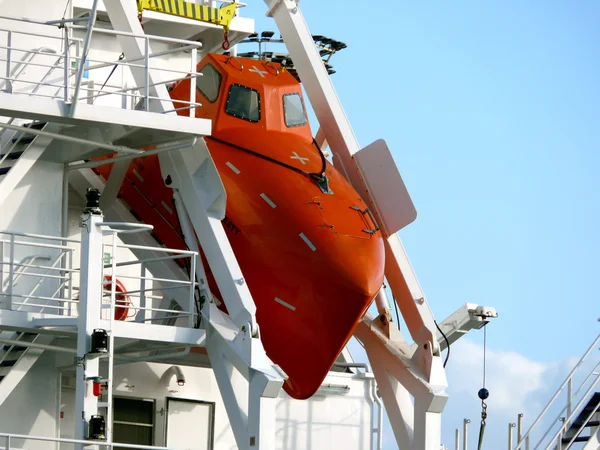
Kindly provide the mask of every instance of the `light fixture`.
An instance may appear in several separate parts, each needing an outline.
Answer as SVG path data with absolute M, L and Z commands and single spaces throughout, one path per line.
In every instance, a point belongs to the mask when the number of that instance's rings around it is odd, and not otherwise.
M 90 418 L 89 425 L 89 439 L 94 440 L 106 440 L 106 425 L 104 417 L 100 415 L 94 415 Z
M 339 395 L 343 396 L 348 394 L 351 388 L 347 385 L 328 384 L 324 384 L 316 391 L 315 395 Z
M 172 378 L 175 377 L 177 382 L 178 386 L 184 386 L 186 381 L 185 376 L 181 368 L 178 366 L 173 365 L 162 374 L 161 378 L 161 382 L 168 386 Z
M 91 347 L 90 352 L 91 354 L 106 353 L 108 352 L 108 335 L 106 331 L 102 329 L 94 329 L 91 338 Z

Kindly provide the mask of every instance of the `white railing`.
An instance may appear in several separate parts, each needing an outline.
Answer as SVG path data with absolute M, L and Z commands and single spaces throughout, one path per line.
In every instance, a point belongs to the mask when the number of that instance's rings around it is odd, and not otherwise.
M 75 250 L 72 245 L 75 241 L 58 237 L 16 232 L 0 231 L 0 275 L 2 289 L 0 293 L 0 301 L 7 301 L 7 308 L 13 310 L 22 310 L 51 313 L 65 315 L 70 315 L 73 304 L 77 302 L 73 297 L 73 276 L 78 270 L 73 268 L 73 254 Z M 32 256 L 22 257 L 19 255 L 30 255 L 34 252 L 39 252 Z M 48 264 L 37 263 L 40 259 Z
M 137 224 L 103 223 L 103 233 L 106 237 L 100 254 L 104 255 L 103 274 L 103 294 L 102 311 L 97 311 L 105 319 L 112 318 L 143 323 L 168 323 L 183 320 L 186 326 L 195 327 L 199 316 L 199 308 L 196 302 L 195 270 L 198 256 L 196 252 L 158 247 L 128 245 L 119 243 L 119 234 L 135 231 L 146 230 L 148 226 Z M 79 240 L 51 236 L 4 231 L 0 231 L 0 305 L 4 303 L 4 309 L 55 314 L 76 317 L 78 313 L 80 268 L 74 268 L 74 261 L 81 245 Z M 173 260 L 188 271 L 181 270 L 182 278 L 157 278 L 150 273 L 155 262 Z M 165 299 L 178 299 L 179 307 L 175 308 L 169 302 L 167 307 L 159 305 Z M 133 254 L 141 251 L 151 254 L 148 258 L 138 259 Z
M 10 282 L 12 281 L 13 286 L 16 286 L 18 284 L 18 280 L 22 275 L 25 269 L 23 266 L 29 263 L 32 263 L 38 260 L 43 261 L 50 261 L 50 258 L 46 256 L 36 255 L 31 255 L 24 258 L 19 262 L 18 266 L 21 266 L 16 271 L 15 275 L 11 281 L 10 279 L 8 277 L 2 284 L 2 288 L 6 288 Z
M 533 448 L 535 450 L 539 448 L 550 449 L 556 449 L 568 448 L 568 445 L 563 446 L 562 441 L 577 416 L 593 394 L 597 391 L 600 380 L 600 353 L 597 347 L 600 343 L 600 335 L 599 335 L 573 369 L 524 436 L 519 441 L 514 450 L 530 450 L 529 443 L 533 432 L 546 418 L 551 410 L 555 405 L 560 406 L 558 401 L 562 394 L 562 399 L 567 401 L 549 424 L 537 443 Z M 573 385 L 575 377 L 583 377 L 583 381 L 573 393 Z M 587 371 L 586 363 L 590 364 L 591 370 Z M 581 429 L 575 432 L 580 434 Z M 571 440 L 572 436 L 568 435 Z
M 22 444 L 17 446 L 13 442 L 26 440 L 33 441 L 39 441 L 51 443 L 73 444 L 85 446 L 93 445 L 103 449 L 112 450 L 116 447 L 135 450 L 179 450 L 172 448 L 155 446 L 128 444 L 122 443 L 108 442 L 96 440 L 81 440 L 62 438 L 48 437 L 29 435 L 25 435 L 4 433 L 0 433 L 0 450 L 22 450 Z
M 192 251 L 124 244 L 118 244 L 118 235 L 149 230 L 149 226 L 137 224 L 115 223 L 102 223 L 104 234 L 109 235 L 109 242 L 104 244 L 103 255 L 109 255 L 110 262 L 104 264 L 104 300 L 102 308 L 110 311 L 110 317 L 145 323 L 163 322 L 185 318 L 188 327 L 194 327 L 199 317 L 199 309 L 196 304 L 196 291 L 195 272 L 198 254 Z M 187 274 L 185 279 L 159 278 L 152 276 L 150 268 L 154 262 L 173 260 L 187 269 Z M 160 308 L 160 302 L 164 299 L 175 298 L 186 300 L 180 309 Z M 164 255 L 139 259 L 132 255 L 134 251 L 145 251 Z
M 152 94 L 154 87 L 161 85 L 168 85 L 186 79 L 191 79 L 189 99 L 177 99 L 177 107 L 164 112 L 186 111 L 191 116 L 194 109 L 203 106 L 196 101 L 196 77 L 202 75 L 195 72 L 202 43 L 151 35 L 139 35 L 94 27 L 90 31 L 87 25 L 79 25 L 67 22 L 62 24 L 64 37 L 50 33 L 46 33 L 0 29 L 0 49 L 5 50 L 5 59 L 0 59 L 5 65 L 4 75 L 0 77 L 0 81 L 7 92 L 18 95 L 22 94 L 63 100 L 74 108 L 80 100 L 92 104 L 101 99 L 103 105 L 127 109 L 150 109 L 151 101 L 169 101 Z M 82 54 L 82 39 L 70 37 L 75 33 L 90 33 L 95 37 L 106 37 L 129 36 L 138 38 L 143 41 L 145 50 L 142 58 L 129 60 L 125 57 L 116 60 L 98 56 L 85 58 Z M 48 43 L 48 47 L 35 50 L 20 47 L 15 44 L 19 37 L 36 37 L 42 42 Z M 29 69 L 47 68 L 50 72 L 43 76 L 26 78 L 21 75 Z M 136 84 L 130 71 L 143 71 L 144 84 Z M 58 59 L 53 64 L 35 60 L 42 56 L 47 57 L 58 55 Z M 106 70 L 112 71 L 120 67 L 120 76 L 106 78 Z M 24 23 L 31 22 L 4 16 L 0 18 Z M 176 60 L 177 64 L 157 60 L 167 56 L 172 60 Z M 40 22 L 34 23 L 53 28 L 57 25 Z M 15 83 L 25 86 L 17 90 Z M 61 48 L 60 52 L 56 50 L 50 51 L 55 47 Z M 159 80 L 151 84 L 150 79 Z M 92 51 L 95 55 L 100 53 Z

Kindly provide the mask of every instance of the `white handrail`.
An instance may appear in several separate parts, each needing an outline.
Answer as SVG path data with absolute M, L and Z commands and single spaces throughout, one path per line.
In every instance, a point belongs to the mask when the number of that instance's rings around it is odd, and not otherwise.
M 191 76 L 194 86 L 196 77 L 201 75 L 194 71 L 197 63 L 196 58 L 197 50 L 203 46 L 201 42 L 151 35 L 130 33 L 94 27 L 91 20 L 85 25 L 77 25 L 65 20 L 63 37 L 45 32 L 40 33 L 7 29 L 0 29 L 0 33 L 7 33 L 6 44 L 1 46 L 7 50 L 6 74 L 0 77 L 0 86 L 7 86 L 6 90 L 12 94 L 34 95 L 63 100 L 70 108 L 70 114 L 73 114 L 79 102 L 87 100 L 90 104 L 100 97 L 121 98 L 118 108 L 130 108 L 127 98 L 140 98 L 145 102 L 144 106 L 147 110 L 149 103 L 154 100 L 165 101 L 149 94 L 152 87 L 146 75 L 146 83 L 132 87 L 126 87 L 125 77 L 116 91 L 105 83 L 102 89 L 96 89 L 92 86 L 82 87 L 84 73 L 109 66 L 120 66 L 125 70 L 134 68 L 146 71 L 161 71 L 167 81 L 158 80 L 157 84 L 167 84 Z M 133 36 L 145 41 L 146 52 L 138 65 L 123 58 L 117 61 L 97 60 L 88 57 L 87 52 L 92 34 L 111 36 Z M 59 53 L 51 47 L 42 47 L 38 49 L 25 49 L 14 46 L 13 36 L 32 35 L 44 40 L 61 42 L 64 49 L 56 63 L 51 67 L 46 64 L 33 63 L 33 59 L 38 55 Z M 28 66 L 50 67 L 51 71 L 58 70 L 62 71 L 60 80 L 50 84 L 45 79 L 41 82 L 23 79 L 18 82 L 36 86 L 14 93 L 13 84 Z M 181 54 L 189 50 L 190 70 L 179 70 L 170 64 L 149 65 L 151 59 L 172 54 Z M 195 90 L 190 89 L 191 96 L 189 100 L 177 100 L 186 107 L 161 112 L 167 114 L 176 112 L 180 109 L 190 110 L 190 117 L 193 110 L 202 106 L 195 98 Z M 69 33 L 74 30 L 87 32 L 83 44 L 83 55 L 78 55 L 82 40 L 70 38 Z M 49 23 L 31 21 L 0 16 L 2 18 L 19 22 L 32 23 L 55 27 Z M 16 52 L 25 53 L 24 57 L 16 65 L 10 61 Z M 169 49 L 152 52 L 150 44 L 168 45 Z M 77 43 L 77 51 L 71 54 L 72 43 Z M 36 92 L 42 88 L 50 88 L 51 92 Z M 56 93 L 52 92 L 53 87 L 57 88 Z M 75 62 L 75 70 L 70 66 Z M 87 92 L 80 96 L 81 91 Z
M 114 222 L 101 222 L 96 225 L 99 227 L 107 227 L 106 231 L 112 232 L 118 234 L 129 234 L 141 232 L 146 231 L 153 231 L 153 225 L 136 223 Z M 116 226 L 127 228 L 123 230 L 112 228 Z
M 27 65 L 39 54 L 57 54 L 57 50 L 51 47 L 41 47 L 37 49 L 32 49 L 26 52 L 22 59 L 16 64 L 12 70 L 10 66 L 11 58 L 10 54 L 11 50 L 10 46 L 7 44 L 7 67 L 6 71 L 8 79 L 3 82 L 0 86 L 1 91 L 9 82 L 16 81 L 23 72 Z
M 112 281 L 105 283 L 106 295 L 110 295 L 110 304 L 107 303 L 101 307 L 119 308 L 123 297 L 127 298 L 125 307 L 135 313 L 136 321 L 157 320 L 157 317 L 147 317 L 146 314 L 157 316 L 157 313 L 174 313 L 172 309 L 158 308 L 153 304 L 145 304 L 146 300 L 161 299 L 165 296 L 182 295 L 185 306 L 178 314 L 189 319 L 189 326 L 193 327 L 197 317 L 195 291 L 198 285 L 193 275 L 195 271 L 195 261 L 199 254 L 193 251 L 158 247 L 131 245 L 117 245 L 116 238 L 124 233 L 145 232 L 154 229 L 151 225 L 135 223 L 111 222 L 99 222 L 98 228 L 113 237 L 111 262 L 103 265 L 105 275 L 111 276 Z M 66 315 L 71 316 L 71 307 L 79 301 L 73 295 L 73 278 L 79 270 L 71 267 L 71 261 L 64 267 L 58 267 L 64 257 L 72 261 L 73 245 L 64 245 L 62 241 L 80 243 L 75 239 L 17 232 L 0 231 L 0 244 L 6 244 L 10 254 L 8 261 L 0 260 L 0 269 L 8 265 L 8 286 L 0 292 L 1 296 L 8 297 L 10 310 L 21 310 L 24 306 L 35 308 L 35 313 L 53 309 L 63 311 Z M 181 273 L 182 277 L 164 278 L 153 276 L 148 270 L 155 261 L 189 259 L 190 274 Z M 16 263 L 14 258 L 17 248 L 40 247 L 58 253 L 48 265 L 25 264 L 26 260 Z M 14 280 L 23 268 L 36 268 L 38 273 L 23 272 L 22 276 L 35 277 L 33 289 L 28 293 L 14 292 Z M 162 256 L 151 256 L 141 259 L 126 257 L 121 261 L 117 249 L 138 250 L 145 250 L 162 253 Z M 139 282 L 141 286 L 131 286 L 126 290 L 122 288 L 117 292 L 116 279 L 131 280 L 134 285 Z M 55 282 L 46 293 L 38 293 L 41 285 L 47 286 L 47 280 Z M 135 265 L 140 266 L 141 272 L 135 273 Z
M 8 235 L 11 239 L 0 239 L 0 245 L 9 244 L 10 261 L 6 262 L 0 259 L 0 267 L 9 266 L 8 277 L 2 284 L 1 296 L 9 298 L 9 306 L 11 310 L 19 311 L 24 306 L 42 308 L 39 312 L 43 312 L 47 309 L 68 309 L 64 305 L 68 307 L 73 303 L 72 292 L 73 273 L 77 271 L 70 266 L 63 268 L 56 267 L 64 258 L 71 262 L 74 248 L 62 245 L 64 239 L 60 239 L 60 243 L 47 243 L 35 241 L 27 241 L 14 239 L 18 234 L 36 240 L 56 241 L 55 237 L 23 233 L 0 231 L 0 235 Z M 37 259 L 44 259 L 48 261 L 52 261 L 51 257 L 40 255 L 29 256 L 16 263 L 14 257 L 16 247 L 27 247 L 45 248 L 52 252 L 58 252 L 56 258 L 48 265 L 37 265 L 32 263 Z M 18 279 L 25 276 L 34 279 L 35 286 L 27 293 L 15 293 L 14 288 Z M 46 295 L 40 295 L 36 293 L 47 280 L 56 280 L 58 287 L 53 293 Z M 46 301 L 45 305 L 30 302 L 37 300 Z M 33 273 L 26 271 L 29 269 L 40 269 Z M 50 274 L 53 271 L 61 271 L 59 275 Z M 18 302 L 14 302 L 15 298 L 24 300 Z M 51 304 L 47 302 L 57 302 Z
M 590 394 L 594 392 L 595 387 L 600 379 L 600 375 L 596 377 L 596 381 L 590 386 L 582 398 L 577 405 L 573 410 L 570 415 L 562 420 L 563 424 L 560 428 L 555 434 L 546 448 L 551 447 L 557 439 L 562 439 L 563 433 L 568 429 L 568 425 L 588 398 Z M 590 415 L 590 419 L 596 411 L 594 409 L 594 413 Z M 582 424 L 579 431 L 583 428 Z M 538 444 L 535 449 L 540 445 Z
M 21 277 L 23 273 L 28 267 L 24 267 L 25 264 L 32 263 L 37 260 L 43 260 L 50 261 L 50 258 L 46 256 L 36 255 L 31 255 L 25 257 L 21 260 L 14 266 L 19 266 L 23 269 L 16 273 L 13 280 L 13 284 L 16 284 L 17 280 Z M 2 287 L 3 289 L 7 287 L 9 281 L 8 279 L 4 281 Z
M 174 448 L 154 446 L 130 444 L 112 442 L 108 442 L 96 440 L 82 440 L 37 436 L 16 434 L 4 433 L 0 433 L 0 438 L 5 439 L 5 447 L 0 447 L 0 450 L 12 450 L 17 448 L 10 446 L 11 440 L 16 439 L 42 441 L 54 442 L 72 444 L 81 444 L 86 446 L 93 445 L 108 448 L 112 450 L 115 447 L 137 450 L 182 450 Z
M 592 344 L 572 370 L 543 410 L 517 445 L 514 450 L 520 450 L 525 446 L 528 439 L 530 438 L 533 431 L 541 421 L 563 391 L 569 384 L 573 378 L 575 374 L 580 368 L 595 348 L 600 342 L 600 336 L 599 334 Z M 542 438 L 543 440 L 548 433 L 549 429 Z

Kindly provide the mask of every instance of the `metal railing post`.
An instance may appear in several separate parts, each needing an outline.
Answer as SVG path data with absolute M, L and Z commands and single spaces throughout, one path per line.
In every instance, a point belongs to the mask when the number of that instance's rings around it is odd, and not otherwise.
M 456 429 L 455 430 L 455 450 L 460 450 L 460 432 L 458 428 Z
M 9 310 L 13 310 L 13 294 L 14 272 L 14 257 L 15 235 L 11 234 L 10 240 L 9 255 L 9 282 L 7 291 L 8 297 L 8 304 Z
M 69 273 L 68 295 L 69 305 L 68 315 L 71 316 L 73 315 L 73 272 L 71 269 Z M 68 252 L 68 262 L 67 264 L 69 269 L 73 268 L 73 251 L 71 248 Z
M 64 101 L 67 102 L 69 101 L 70 89 L 70 55 L 69 34 L 68 27 L 64 27 L 64 41 L 65 39 L 64 46 Z
M 124 68 L 125 67 L 120 67 L 121 75 L 121 85 L 120 87 L 122 92 L 121 99 L 121 108 L 124 109 L 128 109 L 127 107 L 128 99 L 130 98 L 127 94 L 128 82 L 127 84 L 126 72 Z M 133 90 L 132 93 L 133 95 Z
M 6 73 L 6 89 L 7 93 L 13 93 L 13 88 L 11 76 L 12 54 L 12 31 L 7 31 L 7 50 Z
M 197 75 L 190 75 L 190 96 L 189 115 L 190 117 L 195 116 L 195 109 L 196 97 Z M 194 48 L 190 51 L 191 55 L 191 73 L 195 73 L 197 70 L 197 50 L 198 49 Z M 194 111 L 194 114 L 191 113 Z
M 0 293 L 4 294 L 4 287 L 5 283 L 4 278 L 4 254 L 5 250 L 4 246 L 4 242 L 0 242 Z M 4 296 L 2 296 L 2 300 L 0 300 L 0 304 L 4 298 Z
M 97 14 L 98 0 L 94 0 L 89 19 L 88 28 L 83 47 L 82 53 L 78 61 L 74 91 L 70 112 L 70 117 L 74 116 L 78 100 L 81 83 L 85 69 L 85 65 L 87 60 L 93 29 L 96 19 Z
M 517 427 L 517 444 L 521 444 L 522 438 L 523 438 L 522 434 L 523 428 L 523 418 L 524 414 L 519 412 L 518 416 Z
M 190 328 L 194 328 L 195 316 L 195 289 L 196 269 L 196 265 L 197 261 L 196 260 L 197 256 L 193 255 L 191 257 L 190 282 L 190 289 L 189 318 L 188 325 Z M 200 311 L 197 313 L 200 314 Z
M 149 72 L 149 56 L 150 50 L 149 39 L 147 36 L 145 39 L 144 66 L 145 64 L 144 88 L 144 108 L 146 111 L 150 111 L 149 104 L 149 88 L 150 82 L 149 77 L 150 79 Z
M 572 378 L 570 378 L 568 382 L 567 389 L 567 397 L 568 395 L 567 404 L 567 417 L 570 417 L 572 412 L 572 400 L 573 396 L 572 387 Z
M 517 425 L 514 423 L 509 423 L 508 428 L 508 450 L 512 450 L 513 444 L 513 428 Z
M 468 450 L 468 424 L 470 423 L 470 419 L 466 419 L 466 417 L 463 421 L 463 450 Z
M 8 435 L 6 437 L 6 450 L 10 450 L 11 446 L 11 437 L 12 436 Z
M 565 417 L 561 417 L 560 420 L 562 423 L 559 434 L 558 435 L 557 444 L 557 448 L 558 450 L 562 450 L 563 446 L 562 440 L 563 440 L 565 424 L 566 423 L 566 419 Z
M 136 316 L 136 322 L 144 323 L 146 318 L 146 305 L 147 307 L 146 298 L 146 274 L 147 276 L 146 263 L 141 261 L 141 268 L 140 291 L 140 308 Z
M 94 102 L 94 91 L 95 85 L 94 80 L 89 80 L 87 84 L 87 104 L 92 105 Z

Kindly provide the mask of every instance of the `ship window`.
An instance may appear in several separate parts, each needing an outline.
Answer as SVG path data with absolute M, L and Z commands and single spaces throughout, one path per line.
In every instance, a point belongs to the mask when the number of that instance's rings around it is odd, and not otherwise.
M 290 94 L 283 95 L 283 100 L 285 123 L 287 127 L 293 127 L 305 125 L 307 123 L 306 114 L 302 100 L 298 93 L 294 93 Z
M 154 401 L 134 398 L 114 397 L 113 400 L 114 409 L 113 424 L 113 440 L 120 443 L 150 446 L 154 445 L 154 426 L 155 408 Z M 127 450 L 126 448 L 115 445 L 114 450 Z
M 258 91 L 238 84 L 232 84 L 228 96 L 226 104 L 226 112 L 234 117 L 253 122 L 259 122 L 261 117 L 260 106 L 260 97 Z
M 208 101 L 212 103 L 216 101 L 218 97 L 220 89 L 222 76 L 212 65 L 208 64 L 201 69 L 199 73 L 203 74 L 196 77 L 197 88 L 200 92 Z

